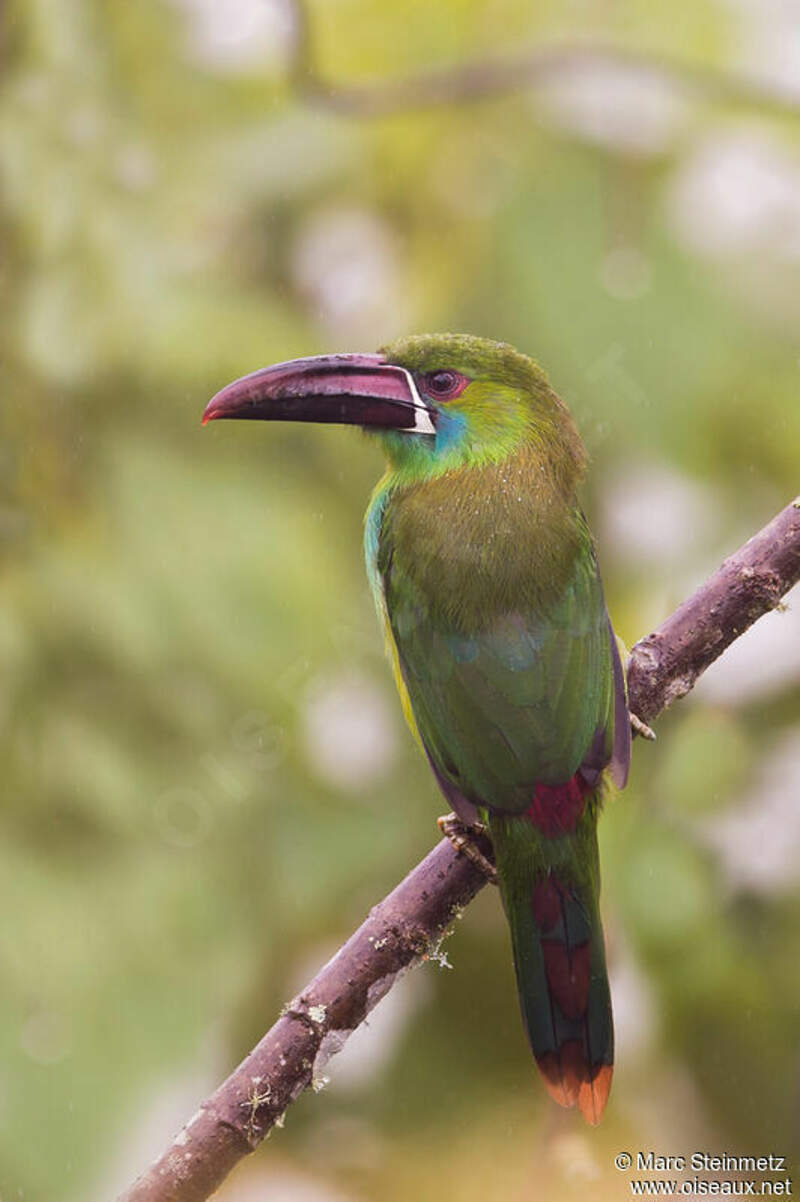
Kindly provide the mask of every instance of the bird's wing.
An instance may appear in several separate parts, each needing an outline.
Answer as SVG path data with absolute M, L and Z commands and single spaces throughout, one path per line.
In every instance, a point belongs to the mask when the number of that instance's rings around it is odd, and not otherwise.
M 434 599 L 423 596 L 387 546 L 382 544 L 379 559 L 386 612 L 398 673 L 421 740 L 443 784 L 449 783 L 470 802 L 513 813 L 528 809 L 536 784 L 561 785 L 581 769 L 589 780 L 611 762 L 614 779 L 623 784 L 627 761 L 627 720 L 622 673 L 589 534 L 565 588 L 544 614 L 510 608 L 487 622 L 478 634 L 460 633 L 438 614 Z

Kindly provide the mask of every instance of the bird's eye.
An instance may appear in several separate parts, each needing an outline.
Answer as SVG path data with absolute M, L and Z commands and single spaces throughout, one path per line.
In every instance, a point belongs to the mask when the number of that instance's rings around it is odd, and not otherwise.
M 430 372 L 423 377 L 423 384 L 426 391 L 432 396 L 442 400 L 453 399 L 462 392 L 469 382 L 466 377 L 457 372 L 449 370 Z

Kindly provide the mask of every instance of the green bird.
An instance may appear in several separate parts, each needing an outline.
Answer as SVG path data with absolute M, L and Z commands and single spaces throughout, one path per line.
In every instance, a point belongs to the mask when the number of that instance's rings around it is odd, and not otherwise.
M 508 345 L 470 336 L 433 335 L 404 338 L 371 355 L 340 354 L 296 360 L 257 371 L 219 391 L 206 409 L 204 421 L 221 418 L 338 422 L 360 426 L 381 441 L 388 465 L 366 512 L 365 558 L 407 720 L 431 765 L 440 789 L 464 826 L 484 822 L 492 838 L 498 883 L 509 924 L 520 1004 L 529 1042 L 548 1089 L 561 1106 L 578 1106 L 588 1122 L 598 1123 L 608 1098 L 613 1065 L 613 1025 L 600 914 L 597 821 L 607 780 L 624 787 L 630 759 L 631 731 L 620 655 L 607 612 L 593 542 L 575 492 L 585 468 L 585 452 L 570 414 L 537 364 Z

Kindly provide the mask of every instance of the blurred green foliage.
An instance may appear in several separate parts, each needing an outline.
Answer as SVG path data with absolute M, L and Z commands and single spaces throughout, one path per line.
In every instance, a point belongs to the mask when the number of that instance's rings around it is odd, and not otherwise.
M 0 301 L 0 738 L 3 768 L 0 903 L 0 1194 L 33 1202 L 105 1196 L 137 1171 L 272 1020 L 282 1003 L 432 842 L 441 801 L 400 720 L 361 564 L 360 517 L 381 462 L 374 447 L 348 430 L 198 426 L 205 400 L 227 380 L 272 360 L 335 349 L 369 349 L 406 332 L 456 328 L 509 340 L 541 360 L 577 416 L 594 460 L 585 501 L 598 537 L 611 611 L 622 636 L 633 642 L 799 489 L 800 119 L 706 99 L 642 73 L 580 70 L 505 98 L 357 121 L 301 99 L 286 80 L 293 35 L 289 5 L 238 0 L 221 14 L 199 0 L 106 5 L 96 0 L 12 0 L 0 10 Z M 758 795 L 766 765 L 800 725 L 798 665 L 752 689 L 746 669 L 726 691 L 687 701 L 660 724 L 657 746 L 638 746 L 632 784 L 601 824 L 607 924 L 620 1030 L 619 1070 L 606 1124 L 590 1134 L 544 1099 L 522 1039 L 498 898 L 483 895 L 447 946 L 455 971 L 417 970 L 385 1060 L 345 1087 L 299 1102 L 282 1132 L 250 1164 L 268 1198 L 271 1171 L 315 1177 L 322 1197 L 450 1198 L 620 1196 L 611 1156 L 620 1146 L 797 1154 L 800 922 L 796 872 L 744 882 L 708 832 Z M 347 85 L 588 36 L 722 70 L 781 68 L 781 11 L 692 0 L 668 6 L 473 0 L 404 4 L 343 0 L 310 5 L 311 37 L 326 74 Z M 338 707 L 355 732 L 343 768 L 323 745 Z M 799 837 L 778 818 L 751 843 L 753 858 Z M 798 633 L 789 616 L 762 657 L 779 662 Z

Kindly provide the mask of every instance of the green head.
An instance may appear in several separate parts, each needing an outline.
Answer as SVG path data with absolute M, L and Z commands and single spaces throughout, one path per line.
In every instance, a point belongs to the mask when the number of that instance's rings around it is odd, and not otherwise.
M 537 363 L 508 344 L 468 335 L 439 334 L 404 337 L 380 350 L 388 363 L 405 368 L 413 378 L 419 394 L 432 413 L 435 437 L 409 438 L 391 429 L 378 432 L 393 468 L 418 474 L 437 474 L 460 467 L 500 461 L 531 443 L 549 456 L 563 457 L 577 476 L 583 468 L 584 451 L 571 417 Z
M 295 360 L 258 371 L 224 388 L 210 403 L 203 418 L 283 419 L 356 424 L 380 438 L 393 471 L 406 479 L 422 479 L 462 468 L 497 462 L 527 448 L 538 454 L 568 483 L 574 483 L 583 469 L 584 452 L 572 419 L 537 364 L 508 345 L 468 335 L 416 335 L 393 342 L 376 355 L 343 354 Z

